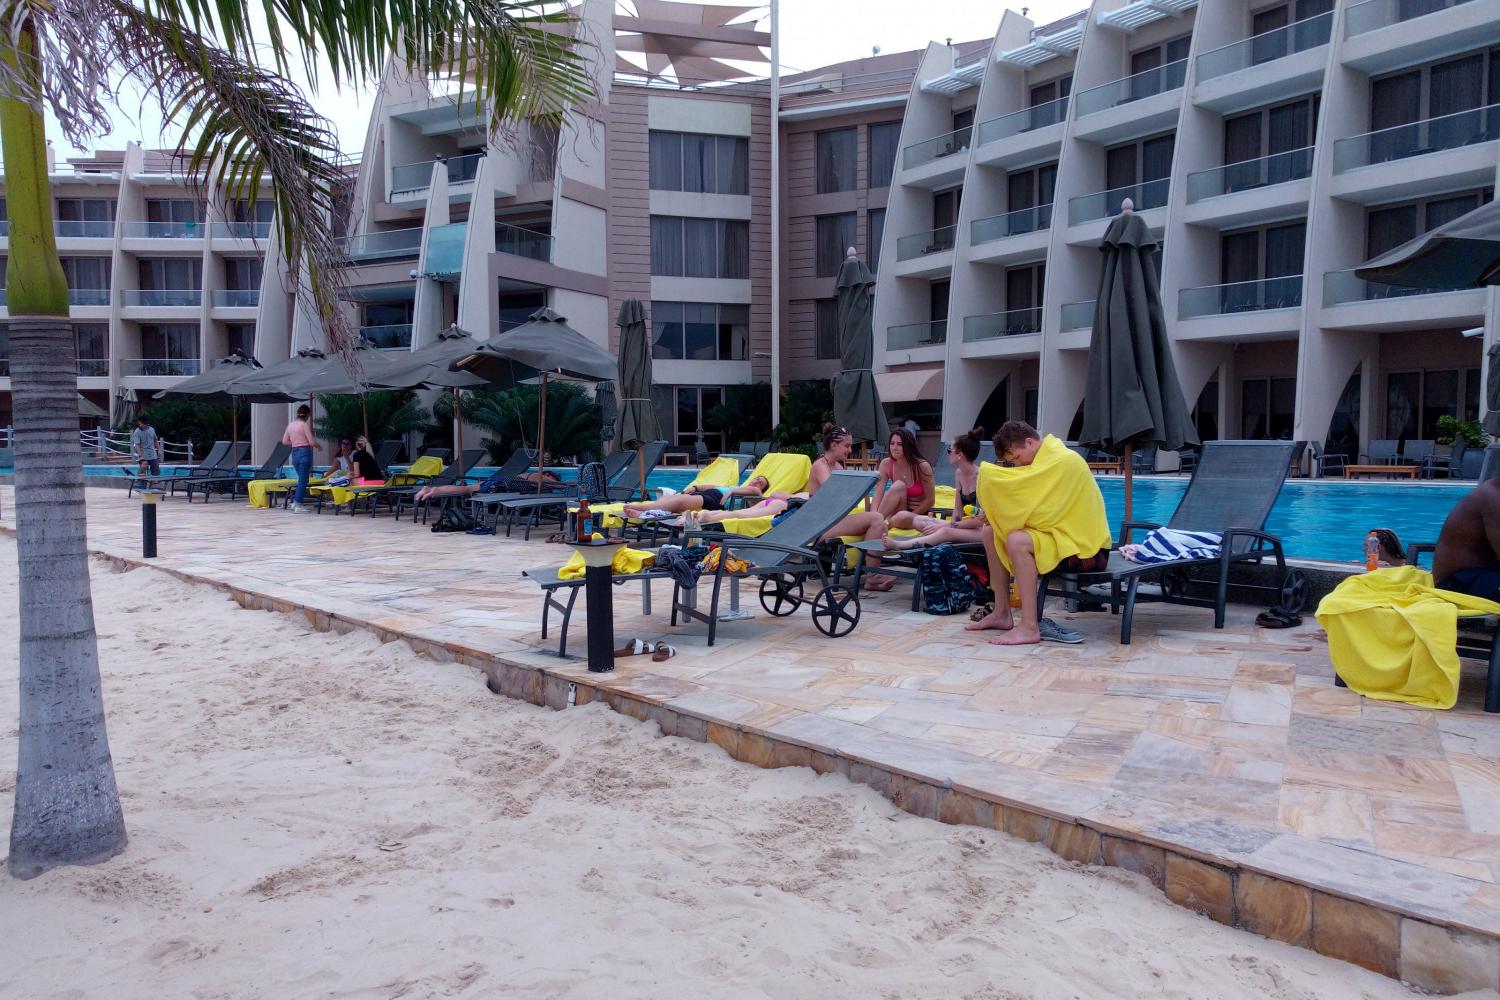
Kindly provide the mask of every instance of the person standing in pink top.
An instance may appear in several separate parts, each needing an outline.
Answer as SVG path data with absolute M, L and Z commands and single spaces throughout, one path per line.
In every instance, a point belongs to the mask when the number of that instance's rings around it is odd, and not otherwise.
M 303 504 L 312 470 L 314 451 L 317 443 L 310 422 L 310 407 L 304 404 L 298 407 L 295 419 L 288 423 L 280 442 L 291 447 L 291 462 L 296 473 L 296 485 L 289 509 L 294 512 L 306 512 Z

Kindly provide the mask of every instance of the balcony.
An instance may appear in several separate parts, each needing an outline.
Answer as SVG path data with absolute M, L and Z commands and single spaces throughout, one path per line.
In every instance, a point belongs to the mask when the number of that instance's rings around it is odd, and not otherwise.
M 1096 304 L 1096 300 L 1083 301 L 1063 304 L 1060 308 L 1060 330 L 1065 332 L 1092 328 Z
M 218 239 L 262 240 L 270 237 L 272 225 L 269 221 L 231 221 L 212 223 L 210 229 L 213 238 Z
M 902 158 L 903 168 L 909 170 L 941 158 L 965 151 L 969 148 L 972 134 L 972 127 L 965 127 L 946 134 L 907 146 L 903 150 Z
M 1314 150 L 1312 146 L 1304 148 L 1225 165 L 1189 174 L 1186 178 L 1187 203 L 1191 204 L 1210 198 L 1310 177 Z
M 464 245 L 467 232 L 467 222 L 461 222 L 432 227 L 428 235 L 425 262 L 425 276 L 441 280 L 457 280 L 462 269 Z
M 1357 35 L 1472 2 L 1474 0 L 1366 0 L 1349 7 L 1346 13 L 1346 39 Z
M 1198 83 L 1280 59 L 1290 55 L 1326 45 L 1330 41 L 1333 15 L 1330 11 L 1200 54 L 1197 63 L 1197 79 Z
M 1487 290 L 1479 287 L 1463 289 L 1417 289 L 1367 281 L 1358 277 L 1353 270 L 1326 272 L 1323 277 L 1323 310 L 1320 317 L 1321 325 L 1327 328 L 1379 332 L 1412 331 L 1461 328 L 1483 323 Z
M 68 220 L 54 219 L 54 235 L 59 238 L 77 238 L 114 239 L 115 222 L 111 220 Z
M 553 238 L 548 234 L 507 224 L 500 223 L 496 225 L 496 252 L 504 253 L 540 261 L 551 261 Z
M 1042 311 L 1039 306 L 965 317 L 963 323 L 963 341 L 969 343 L 999 338 L 1041 333 Z
M 76 363 L 78 377 L 109 377 L 109 360 L 105 358 L 77 358 Z
M 977 245 L 1004 238 L 1036 232 L 1051 227 L 1053 204 L 1048 204 L 1021 209 L 1008 213 L 975 220 L 971 224 L 971 245 Z
M 955 244 L 956 226 L 947 226 L 900 237 L 897 241 L 897 261 L 903 261 L 915 259 L 920 257 L 953 249 Z
M 203 298 L 202 289 L 121 289 L 121 304 L 126 307 L 159 307 L 186 308 L 201 307 Z
M 136 221 L 127 221 L 120 224 L 123 235 L 128 238 L 169 239 L 198 239 L 207 235 L 208 227 L 203 221 L 142 222 Z
M 412 324 L 388 324 L 390 325 L 364 326 L 359 328 L 359 335 L 373 347 L 381 349 L 409 349 L 411 345 Z
M 419 257 L 423 230 L 419 227 L 407 229 L 373 232 L 345 238 L 342 243 L 346 255 L 354 264 Z
M 212 292 L 212 303 L 215 308 L 254 308 L 259 306 L 259 289 L 219 289 Z
M 1076 102 L 1076 115 L 1080 118 L 1110 108 L 1135 102 L 1182 87 L 1185 81 L 1187 59 L 1181 59 L 1163 66 L 1143 71 L 1079 93 L 1072 97 Z
M 1323 283 L 1325 306 L 1436 294 L 1454 291 L 1453 289 L 1419 289 L 1369 281 L 1358 277 L 1353 270 L 1325 272 Z
M 1341 139 L 1333 143 L 1333 170 L 1336 175 L 1362 167 L 1496 141 L 1500 136 L 1500 103 Z M 1493 176 L 1493 161 L 1489 168 Z
M 1034 106 L 980 123 L 977 127 L 977 145 L 983 145 L 1023 133 L 1037 130 L 1065 121 L 1070 98 L 1065 97 Z
M 201 362 L 197 359 L 136 359 L 122 359 L 120 370 L 121 376 L 170 377 L 186 377 L 199 375 Z
M 1209 286 L 1180 289 L 1178 319 L 1183 320 L 1201 317 L 1295 308 L 1300 307 L 1302 301 L 1303 275 L 1293 275 Z
M 1125 198 L 1132 199 L 1135 210 L 1142 211 L 1165 206 L 1169 190 L 1169 178 L 1159 179 L 1080 196 L 1069 200 L 1069 226 L 1096 220 L 1110 218 L 1121 210 L 1122 203 Z
M 107 307 L 110 303 L 110 288 L 86 288 L 76 289 L 70 288 L 68 292 L 69 306 L 88 306 Z
M 947 341 L 947 319 L 922 322 L 888 327 L 886 351 L 909 350 L 943 346 Z
M 392 170 L 391 197 L 410 196 L 427 190 L 431 185 L 434 160 L 428 160 L 395 166 Z M 452 185 L 471 182 L 475 179 L 480 161 L 486 155 L 482 152 L 451 157 L 445 160 L 448 183 Z

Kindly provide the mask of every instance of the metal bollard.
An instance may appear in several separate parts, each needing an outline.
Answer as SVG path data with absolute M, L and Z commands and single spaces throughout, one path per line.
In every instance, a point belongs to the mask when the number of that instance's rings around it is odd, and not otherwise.
M 142 558 L 155 558 L 157 554 L 157 507 L 163 494 L 160 490 L 145 490 L 138 493 L 142 506 Z
M 588 659 L 587 663 L 589 672 L 609 672 L 614 670 L 613 588 L 611 567 L 615 555 L 623 545 L 623 541 L 594 544 L 571 543 L 573 548 L 581 554 L 586 566 L 585 579 L 586 623 Z

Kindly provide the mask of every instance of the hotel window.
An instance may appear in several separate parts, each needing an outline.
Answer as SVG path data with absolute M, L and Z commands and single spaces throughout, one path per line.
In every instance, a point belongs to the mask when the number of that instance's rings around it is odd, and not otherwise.
M 1052 163 L 1007 173 L 1007 211 L 1013 215 L 1009 226 L 1009 234 L 1013 235 L 1036 231 L 1050 226 L 1057 174 L 1057 163 Z M 1022 216 L 1016 216 L 1012 213 L 1034 210 Z
M 856 214 L 851 212 L 816 217 L 816 249 L 815 258 L 816 276 L 822 278 L 836 277 L 849 249 L 856 246 Z
M 881 247 L 886 213 L 886 209 L 873 209 L 867 212 L 867 262 L 872 273 L 878 273 Z
M 103 323 L 74 324 L 75 346 L 79 376 L 101 377 L 109 375 L 108 344 L 108 325 Z
M 1225 176 L 1226 192 L 1230 192 L 1309 177 L 1320 100 L 1317 94 L 1286 103 L 1253 111 L 1225 119 L 1223 125 L 1223 163 L 1231 166 Z M 1264 157 L 1273 157 L 1265 162 L 1259 162 Z M 1236 169 L 1232 164 L 1247 164 Z
M 749 277 L 749 223 L 744 221 L 662 216 L 651 216 L 652 275 L 663 276 L 745 279 Z
M 884 188 L 890 186 L 900 139 L 901 121 L 873 124 L 868 127 L 868 188 Z
M 652 358 L 670 360 L 741 361 L 748 358 L 749 305 L 679 302 L 652 302 Z
M 1066 105 L 1058 102 L 1070 96 L 1073 77 L 1069 74 L 1055 80 L 1033 86 L 1029 89 L 1029 106 L 1031 110 L 1029 128 L 1036 129 L 1065 120 L 1066 115 Z
M 1490 49 L 1371 80 L 1370 131 L 1397 129 L 1392 133 L 1372 137 L 1370 155 L 1373 163 L 1493 139 L 1498 135 L 1496 123 L 1481 121 L 1478 116 L 1464 115 L 1450 120 L 1433 122 L 1425 128 L 1396 129 L 1403 125 L 1448 116 L 1500 103 L 1500 49 Z
M 748 194 L 748 165 L 749 151 L 747 138 L 687 133 L 652 131 L 650 135 L 650 185 L 652 190 L 677 191 L 741 195 Z
M 961 206 L 962 187 L 934 193 L 933 198 L 933 229 L 931 243 L 927 252 L 951 248 L 954 244 L 957 223 Z
M 1294 223 L 1221 234 L 1221 284 L 1225 285 L 1221 308 L 1225 313 L 1261 309 L 1290 308 L 1301 304 L 1301 284 L 1297 281 L 1275 281 L 1270 279 L 1301 277 L 1304 269 L 1306 223 Z
M 62 257 L 61 263 L 69 290 L 108 290 L 111 286 L 111 257 Z
M 56 203 L 57 211 L 57 219 L 65 221 L 82 222 L 109 222 L 115 219 L 117 200 L 100 198 L 59 198 Z
M 1249 378 L 1241 380 L 1241 435 L 1243 439 L 1258 440 L 1290 439 L 1293 430 L 1296 383 L 1295 377 L 1281 378 Z
M 1296 3 L 1285 3 L 1255 11 L 1251 13 L 1252 64 L 1259 64 L 1326 43 L 1329 37 L 1329 25 L 1326 20 L 1316 25 L 1294 28 L 1291 32 L 1279 31 L 1291 24 L 1328 13 L 1334 8 L 1333 0 L 1296 0 Z
M 1182 86 L 1185 80 L 1186 62 L 1191 39 L 1191 35 L 1184 35 L 1154 46 L 1131 53 L 1131 99 L 1139 99 L 1161 93 Z
M 951 120 L 954 137 L 953 147 L 955 152 L 967 149 L 970 144 L 975 116 L 975 111 L 972 107 L 953 112 Z
M 1385 437 L 1393 439 L 1432 439 L 1437 433 L 1437 421 L 1444 416 L 1457 416 L 1461 413 L 1477 413 L 1478 395 L 1478 369 L 1439 369 L 1435 370 L 1387 372 L 1386 397 Z M 1465 398 L 1459 398 L 1462 389 Z
M 225 259 L 225 287 L 229 290 L 259 290 L 261 286 L 263 266 L 263 260 L 258 257 L 231 257 Z
M 1119 198 L 1132 197 L 1137 210 L 1160 207 L 1166 204 L 1168 185 L 1175 145 L 1175 134 L 1169 134 L 1106 149 L 1106 189 L 1112 192 L 1120 192 Z M 1108 209 L 1111 216 L 1119 211 L 1118 199 L 1113 199 Z
M 253 204 L 247 199 L 237 199 L 228 203 L 225 210 L 230 222 L 260 223 L 270 224 L 274 211 L 274 203 L 268 195 L 256 199 Z
M 1449 195 L 1420 202 L 1369 209 L 1366 218 L 1366 260 L 1381 255 L 1424 233 L 1461 216 L 1493 200 L 1493 189 L 1487 188 L 1480 191 Z
M 1005 333 L 1010 334 L 1033 333 L 1040 332 L 1045 280 L 1045 263 L 1009 268 L 1005 271 L 1007 323 Z
M 195 360 L 199 358 L 198 327 L 193 324 L 143 324 L 140 329 L 143 355 L 152 360 Z M 164 371 L 160 374 L 175 374 L 175 371 Z M 143 371 L 142 374 L 157 374 L 151 371 Z
M 150 290 L 185 290 L 201 288 L 202 259 L 195 258 L 142 258 L 138 260 L 138 275 L 140 288 Z
M 182 223 L 202 223 L 204 216 L 204 204 L 198 201 L 185 199 L 148 199 L 146 203 L 147 221 L 157 223 L 177 222 Z
M 227 349 L 230 354 L 239 353 L 253 356 L 256 327 L 254 323 L 225 323 Z
M 857 184 L 856 172 L 857 144 L 857 128 L 850 128 L 816 133 L 815 141 L 816 194 L 856 190 Z
M 837 360 L 841 357 L 838 323 L 838 306 L 837 299 L 820 299 L 814 302 L 815 344 L 815 355 L 818 360 Z

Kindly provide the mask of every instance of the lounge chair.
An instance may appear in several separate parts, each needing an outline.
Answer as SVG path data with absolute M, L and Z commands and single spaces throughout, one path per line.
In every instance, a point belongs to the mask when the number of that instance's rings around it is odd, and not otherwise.
M 208 453 L 200 463 L 184 473 L 178 473 L 170 475 L 132 475 L 127 487 L 127 497 L 131 494 L 135 488 L 146 488 L 154 484 L 163 484 L 183 474 L 190 475 L 213 476 L 222 475 L 225 471 L 221 467 L 229 456 L 231 441 L 222 440 L 215 442 Z
M 206 504 L 214 492 L 227 493 L 233 498 L 238 495 L 242 486 L 252 481 L 280 478 L 282 469 L 288 461 L 292 447 L 278 443 L 264 463 L 248 477 L 235 474 L 190 479 L 185 485 L 188 500 L 191 504 L 194 490 L 202 490 Z
M 386 470 L 394 463 L 403 446 L 403 442 L 399 440 L 382 442 L 377 448 L 374 457 L 377 464 L 381 470 Z
M 509 478 L 520 476 L 535 464 L 538 452 L 534 449 L 516 448 L 493 474 Z M 409 493 L 395 497 L 395 519 L 400 520 L 402 508 L 409 502 L 413 505 L 413 523 L 417 523 L 419 510 L 415 500 L 416 489 L 412 489 Z M 420 523 L 427 524 L 432 503 L 428 499 L 420 503 Z M 444 501 L 451 499 L 446 497 L 440 499 Z
M 465 449 L 458 462 L 450 463 L 439 472 L 431 476 L 417 476 L 404 472 L 390 474 L 386 483 L 378 486 L 352 486 L 347 488 L 352 495 L 347 505 L 351 514 L 355 512 L 360 501 L 366 501 L 373 517 L 381 502 L 386 501 L 394 508 L 397 495 L 428 485 L 447 485 L 457 482 L 486 455 L 486 449 Z M 319 494 L 319 512 L 326 494 Z M 433 452 L 424 453 L 423 458 L 439 456 Z M 440 449 L 444 456 L 452 453 L 447 449 Z
M 1399 447 L 1399 441 L 1395 439 L 1378 439 L 1370 441 L 1368 452 L 1360 454 L 1361 463 L 1374 465 L 1385 464 L 1393 464 L 1397 458 Z
M 1400 464 L 1417 466 L 1421 475 L 1426 476 L 1430 465 L 1435 455 L 1436 449 L 1435 441 L 1428 439 L 1406 441 L 1401 449 Z
M 1306 600 L 1307 581 L 1300 571 L 1287 569 L 1280 539 L 1263 528 L 1286 478 L 1294 446 L 1292 441 L 1212 441 L 1204 444 L 1200 461 L 1167 527 L 1195 531 L 1224 533 L 1221 554 L 1211 559 L 1187 559 L 1146 565 L 1129 561 L 1117 551 L 1110 553 L 1107 568 L 1096 573 L 1071 573 L 1056 571 L 1040 579 L 1038 612 L 1049 594 L 1074 598 L 1080 588 L 1108 583 L 1111 606 L 1120 610 L 1122 586 L 1124 590 L 1120 642 L 1129 645 L 1135 606 L 1140 601 L 1169 603 L 1214 609 L 1214 628 L 1224 627 L 1230 571 L 1233 565 L 1274 559 L 1282 580 L 1279 586 L 1236 584 L 1242 588 L 1270 592 L 1289 610 L 1299 610 Z M 1132 530 L 1148 531 L 1161 525 L 1131 521 L 1122 526 L 1120 544 L 1129 543 Z M 1189 596 L 1189 587 L 1206 584 L 1214 586 L 1212 598 Z M 1160 594 L 1142 594 L 1138 586 L 1148 578 L 1160 581 Z M 1213 574 L 1197 580 L 1192 570 L 1211 569 Z M 1063 589 L 1050 589 L 1053 579 L 1063 583 Z
M 519 493 L 478 495 L 470 498 L 471 506 L 483 506 L 506 515 L 506 535 L 510 536 L 518 517 L 523 518 L 526 536 L 545 519 L 555 519 L 560 526 L 565 521 L 567 508 L 579 497 L 577 482 L 557 485 L 549 490 Z M 609 476 L 609 464 L 604 465 L 608 485 L 607 494 L 588 497 L 591 504 L 634 500 L 640 498 L 639 452 L 629 450 L 618 454 L 628 456 L 613 476 Z M 647 479 L 659 463 L 668 445 L 664 440 L 648 443 L 643 450 Z
M 1325 452 L 1320 442 L 1314 440 L 1308 442 L 1308 446 L 1313 470 L 1319 477 L 1333 473 L 1342 474 L 1347 462 L 1346 456 L 1341 453 L 1333 453 Z

